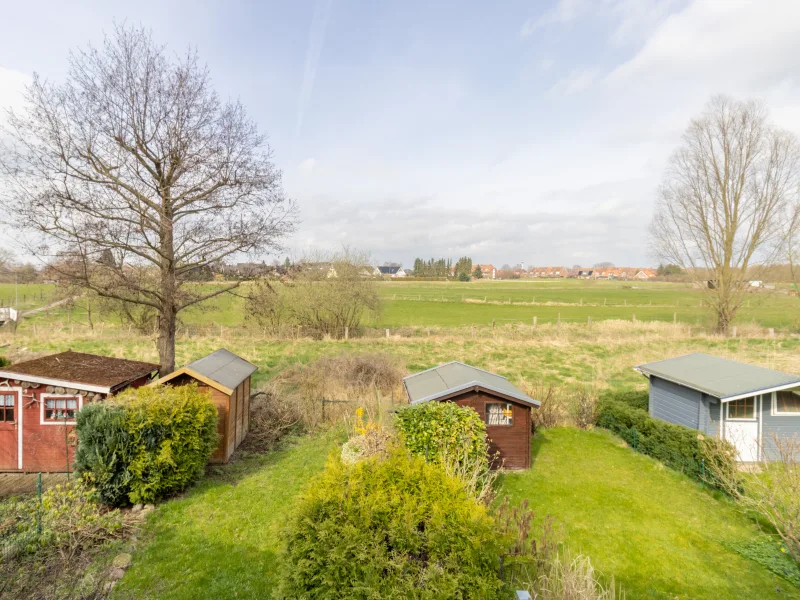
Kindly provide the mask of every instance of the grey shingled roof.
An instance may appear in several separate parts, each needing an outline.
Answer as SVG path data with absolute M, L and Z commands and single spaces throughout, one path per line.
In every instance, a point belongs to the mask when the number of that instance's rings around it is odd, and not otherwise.
M 186 368 L 196 372 L 233 390 L 250 375 L 257 370 L 256 366 L 225 349 L 220 349 L 187 365 Z
M 459 362 L 455 361 L 405 377 L 404 382 L 407 393 L 412 404 L 434 400 L 458 391 L 479 387 L 490 392 L 494 391 L 530 405 L 539 406 L 540 402 L 532 399 L 502 376 Z
M 637 371 L 664 379 L 724 400 L 800 385 L 800 376 L 756 366 L 701 353 L 695 353 L 646 364 L 635 367 Z

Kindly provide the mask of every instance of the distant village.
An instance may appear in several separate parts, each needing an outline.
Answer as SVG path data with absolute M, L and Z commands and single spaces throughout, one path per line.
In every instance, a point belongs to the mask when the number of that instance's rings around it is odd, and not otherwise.
M 562 266 L 547 266 L 526 268 L 520 265 L 513 267 L 497 268 L 491 264 L 477 264 L 470 274 L 473 278 L 494 280 L 501 279 L 559 278 L 598 279 L 646 280 L 657 277 L 657 270 L 652 268 L 622 267 L 582 268 L 570 268 Z M 401 277 L 416 276 L 414 269 L 407 271 L 399 266 L 375 266 L 375 275 L 387 276 L 394 278 Z M 457 277 L 458 273 L 455 266 L 449 269 L 448 276 Z

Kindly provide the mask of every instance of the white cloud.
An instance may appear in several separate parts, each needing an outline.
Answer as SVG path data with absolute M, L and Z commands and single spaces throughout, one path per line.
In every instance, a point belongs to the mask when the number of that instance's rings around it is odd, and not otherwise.
M 547 26 L 554 25 L 565 25 L 571 23 L 586 11 L 587 4 L 585 0 L 558 0 L 555 6 L 536 17 L 527 20 L 523 25 L 521 31 L 521 36 L 526 37 Z
M 569 95 L 589 89 L 593 84 L 598 76 L 599 72 L 596 68 L 575 71 L 568 76 L 560 80 L 551 88 L 551 92 Z
M 10 108 L 17 110 L 24 105 L 23 93 L 26 85 L 31 84 L 31 77 L 26 74 L 0 66 L 0 112 L 0 123 L 4 120 L 5 110 Z
M 308 173 L 312 172 L 316 165 L 316 159 L 312 158 L 307 158 L 301 162 L 299 166 L 300 170 L 304 171 Z

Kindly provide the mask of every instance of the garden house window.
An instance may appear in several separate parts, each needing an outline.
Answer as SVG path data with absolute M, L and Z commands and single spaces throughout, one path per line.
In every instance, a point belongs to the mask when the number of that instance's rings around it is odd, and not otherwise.
M 16 394 L 2 393 L 0 396 L 0 422 L 14 422 L 14 411 L 16 396 Z
M 75 397 L 50 397 L 45 399 L 44 414 L 45 421 L 53 421 L 57 422 L 66 421 L 71 421 L 75 420 L 76 413 L 78 409 L 78 399 Z
M 512 404 L 508 403 L 500 404 L 501 403 L 486 404 L 486 421 L 487 425 L 494 426 L 498 425 L 503 426 L 509 426 L 513 425 L 513 411 Z
M 793 415 L 800 416 L 800 388 L 789 390 L 785 390 L 776 392 L 775 400 L 775 404 L 773 408 L 773 413 L 777 415 Z
M 728 409 L 727 419 L 755 419 L 755 397 L 747 397 L 727 403 Z

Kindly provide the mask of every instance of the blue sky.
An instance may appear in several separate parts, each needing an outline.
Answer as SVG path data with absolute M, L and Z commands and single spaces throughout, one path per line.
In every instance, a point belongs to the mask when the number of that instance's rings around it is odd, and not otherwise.
M 115 19 L 151 27 L 155 38 L 177 52 L 196 45 L 222 96 L 239 97 L 268 136 L 287 191 L 299 204 L 301 224 L 288 245 L 297 258 L 310 247 L 329 248 L 345 243 L 369 251 L 377 262 L 393 260 L 409 265 L 415 257 L 471 255 L 477 262 L 584 265 L 609 259 L 619 265 L 648 265 L 647 231 L 656 190 L 666 160 L 689 121 L 715 92 L 765 99 L 778 126 L 800 132 L 800 2 L 719 0 L 562 0 L 555 2 L 348 2 L 332 0 L 280 2 L 72 2 L 7 3 L 0 19 L 0 106 L 19 106 L 19 91 L 34 71 L 56 81 L 64 76 L 68 49 L 100 41 Z

